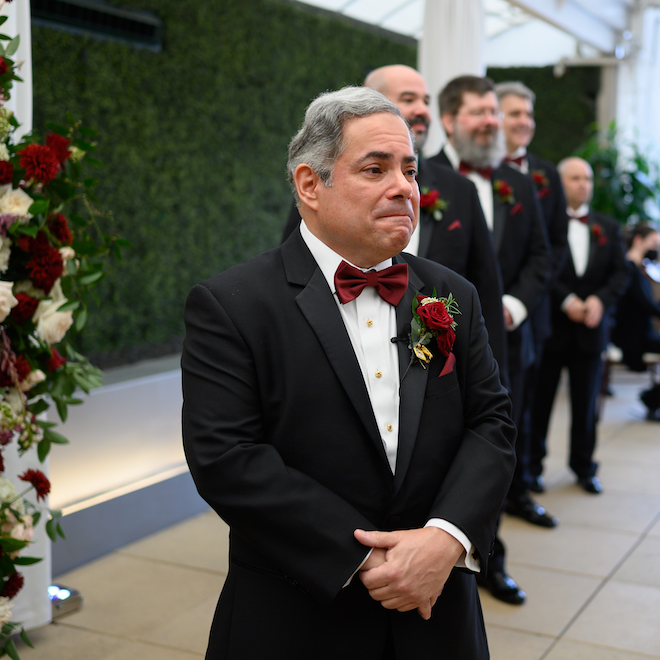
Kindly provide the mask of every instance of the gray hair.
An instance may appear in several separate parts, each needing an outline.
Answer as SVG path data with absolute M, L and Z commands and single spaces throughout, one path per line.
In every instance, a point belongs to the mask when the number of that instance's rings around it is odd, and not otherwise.
M 533 106 L 535 104 L 536 96 L 534 92 L 521 82 L 517 81 L 511 81 L 495 84 L 495 91 L 498 98 L 500 100 L 507 96 L 512 95 L 529 100 Z
M 289 144 L 287 168 L 288 177 L 297 205 L 299 201 L 294 179 L 295 169 L 304 162 L 318 175 L 324 186 L 331 186 L 334 165 L 345 148 L 343 131 L 346 123 L 351 119 L 365 117 L 380 113 L 389 113 L 403 118 L 399 108 L 381 93 L 367 87 L 345 87 L 340 90 L 321 94 L 308 106 L 302 126 Z

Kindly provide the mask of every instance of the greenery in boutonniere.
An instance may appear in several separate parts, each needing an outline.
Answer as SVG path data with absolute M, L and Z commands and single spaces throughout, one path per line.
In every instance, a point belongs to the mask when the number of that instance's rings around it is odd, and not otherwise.
M 446 200 L 441 199 L 440 194 L 437 190 L 424 186 L 420 190 L 420 208 L 430 213 L 436 221 L 440 221 L 443 216 L 443 211 L 447 209 L 448 203 Z

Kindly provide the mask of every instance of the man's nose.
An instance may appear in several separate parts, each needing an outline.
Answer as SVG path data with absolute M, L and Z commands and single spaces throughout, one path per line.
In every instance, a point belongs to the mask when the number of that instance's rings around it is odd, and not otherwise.
M 402 197 L 405 199 L 411 198 L 413 190 L 413 185 L 417 185 L 416 181 L 411 179 L 402 171 L 393 171 L 393 178 L 391 186 L 389 190 L 389 196 L 393 198 L 396 197 Z

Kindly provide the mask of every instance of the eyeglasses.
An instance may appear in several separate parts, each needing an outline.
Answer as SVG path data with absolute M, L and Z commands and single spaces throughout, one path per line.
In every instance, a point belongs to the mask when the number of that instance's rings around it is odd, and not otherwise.
M 501 120 L 503 119 L 504 115 L 502 112 L 496 111 L 491 109 L 484 108 L 480 109 L 476 109 L 457 113 L 457 117 L 462 115 L 477 119 L 478 118 L 495 118 Z

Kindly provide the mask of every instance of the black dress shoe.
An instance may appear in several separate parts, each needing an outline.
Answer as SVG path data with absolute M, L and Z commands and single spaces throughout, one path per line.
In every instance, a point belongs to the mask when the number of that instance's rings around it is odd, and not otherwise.
M 519 517 L 532 524 L 548 528 L 556 527 L 558 523 L 558 519 L 549 514 L 544 507 L 535 502 L 530 495 L 526 494 L 516 497 L 507 499 L 505 509 L 508 514 Z
M 601 482 L 598 477 L 594 475 L 594 476 L 580 478 L 578 481 L 579 485 L 587 492 L 593 494 L 598 494 L 602 493 L 603 487 Z
M 523 604 L 526 598 L 526 593 L 519 587 L 515 581 L 502 570 L 491 572 L 488 576 L 484 577 L 477 573 L 477 583 L 481 586 L 487 588 L 493 597 L 509 604 L 519 605 Z
M 544 493 L 546 489 L 545 488 L 545 483 L 543 477 L 540 475 L 531 477 L 531 483 L 529 488 L 532 492 L 539 493 Z

